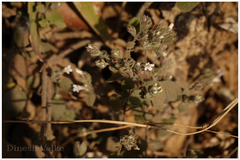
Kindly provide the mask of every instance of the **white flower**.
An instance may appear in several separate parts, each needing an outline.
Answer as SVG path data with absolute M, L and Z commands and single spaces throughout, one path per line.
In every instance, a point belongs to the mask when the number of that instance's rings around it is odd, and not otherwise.
M 71 67 L 71 65 L 69 65 L 63 69 L 63 73 L 64 72 L 68 74 L 73 71 Z
M 76 72 L 81 75 L 83 75 L 84 74 L 82 70 L 80 70 L 77 68 L 76 67 Z
M 166 57 L 168 54 L 169 53 L 163 52 L 162 53 L 163 57 Z
M 169 30 L 173 30 L 172 29 L 174 25 L 172 22 L 169 26 Z
M 77 92 L 77 93 L 81 90 L 86 90 L 86 88 L 82 86 L 74 84 L 73 85 L 73 92 Z
M 147 70 L 152 71 L 152 69 L 154 66 L 154 64 L 150 64 L 149 62 L 145 64 L 145 66 L 144 70 Z
M 221 78 L 219 77 L 222 77 L 224 74 L 223 70 L 219 69 L 217 71 L 218 75 L 217 76 L 213 78 L 212 82 L 222 82 Z

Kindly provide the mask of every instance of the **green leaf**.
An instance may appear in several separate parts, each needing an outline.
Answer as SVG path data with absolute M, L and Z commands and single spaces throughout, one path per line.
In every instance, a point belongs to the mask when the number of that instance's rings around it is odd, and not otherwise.
M 158 139 L 154 139 L 156 140 L 151 140 L 150 143 L 150 147 L 155 150 L 159 150 L 163 148 L 164 146 L 163 142 Z
M 45 42 L 41 42 L 41 49 L 42 53 L 43 53 L 47 52 L 51 50 L 53 46 L 49 43 Z
M 49 27 L 49 23 L 47 19 L 43 19 L 39 21 L 38 20 L 39 25 L 44 28 L 48 28 Z
M 96 94 L 94 93 L 88 93 L 87 95 L 86 93 L 85 101 L 88 106 L 92 107 L 94 105 L 96 98 Z
M 4 94 L 3 97 L 2 104 L 6 111 L 10 116 L 15 116 L 22 112 L 25 107 L 27 103 L 27 96 L 26 94 L 20 86 L 16 85 L 16 86 L 12 88 L 7 90 Z
M 172 81 L 170 81 L 166 80 L 168 81 L 163 81 L 159 82 L 163 89 L 163 93 L 164 91 L 166 95 L 166 99 L 165 101 L 167 102 L 172 101 L 176 101 L 178 97 L 177 96 L 182 94 L 182 92 L 181 88 L 177 85 L 178 84 Z
M 121 88 L 124 89 L 133 89 L 135 84 L 135 82 L 130 78 L 125 80 L 124 80 L 121 85 Z
M 41 44 L 40 46 L 41 42 L 40 37 L 38 31 L 37 23 L 33 21 L 32 23 L 31 21 L 30 28 L 30 40 L 32 48 L 35 54 L 39 59 L 39 60 L 43 62 L 42 56 L 41 53 Z
M 185 112 L 189 107 L 189 103 L 186 103 L 182 102 L 177 106 L 179 107 L 177 107 L 180 113 Z
M 31 75 L 27 78 L 26 85 L 28 89 L 31 88 L 37 88 L 39 86 L 41 81 L 40 76 L 39 74 L 33 74 L 35 75 Z
M 62 89 L 67 90 L 71 90 L 72 88 L 73 82 L 68 78 L 62 78 L 59 83 L 59 85 Z
M 110 39 L 107 31 L 107 27 L 104 22 L 100 16 L 96 14 L 93 4 L 90 2 L 73 2 L 73 3 L 82 16 L 88 23 L 94 31 L 106 41 L 109 41 Z
M 194 8 L 200 3 L 198 2 L 177 2 L 176 4 L 179 9 L 183 11 L 188 12 L 192 10 Z
M 139 105 L 143 104 L 144 100 L 145 99 L 140 98 L 142 97 L 140 88 L 139 90 L 137 90 L 133 91 L 131 95 L 130 95 L 128 99 L 128 103 L 131 105 Z
M 45 14 L 46 18 L 50 23 L 50 24 L 54 24 L 58 29 L 62 29 L 66 28 L 66 24 L 65 24 L 63 19 L 61 15 L 58 11 L 54 9 L 52 9 L 48 10 Z
M 110 104 L 113 108 L 119 108 L 122 101 L 121 98 L 121 96 L 116 94 L 113 94 L 110 98 L 109 100 Z

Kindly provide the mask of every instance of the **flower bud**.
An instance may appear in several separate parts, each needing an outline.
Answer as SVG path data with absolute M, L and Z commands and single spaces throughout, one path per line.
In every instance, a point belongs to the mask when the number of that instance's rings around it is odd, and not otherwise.
M 88 52 L 91 52 L 89 53 L 93 56 L 98 56 L 102 53 L 101 52 L 96 45 L 92 44 L 88 44 L 88 46 L 86 48 Z
M 122 58 L 122 54 L 121 50 L 120 50 L 116 48 L 114 48 L 111 52 L 112 56 L 118 59 L 121 58 Z
M 140 30 L 147 30 L 152 26 L 152 22 L 150 17 L 144 15 L 141 20 L 140 25 Z
M 134 38 L 136 35 L 136 28 L 133 26 L 129 26 L 127 29 L 127 30 Z
M 99 68 L 103 69 L 108 65 L 102 58 L 101 60 L 97 60 L 95 63 Z
M 164 90 L 162 89 L 161 85 L 157 82 L 155 83 L 152 85 L 151 85 L 149 89 L 150 93 L 154 95 L 154 94 L 158 94 Z
M 201 95 L 196 95 L 194 98 L 194 103 L 198 104 L 198 103 L 202 102 L 205 98 Z

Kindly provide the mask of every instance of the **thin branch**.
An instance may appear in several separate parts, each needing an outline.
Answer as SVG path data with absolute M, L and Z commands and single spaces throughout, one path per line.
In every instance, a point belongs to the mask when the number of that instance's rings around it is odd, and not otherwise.
M 218 123 L 238 102 L 238 99 L 236 98 L 235 100 L 230 103 L 227 107 L 228 109 L 223 111 L 226 111 L 215 119 L 212 124 L 207 127 L 202 127 L 203 129 L 199 131 L 190 133 L 182 133 L 174 131 L 160 127 L 147 125 L 146 124 L 142 124 L 127 122 L 118 121 L 106 120 L 79 120 L 68 122 L 70 121 L 63 121 L 59 122 L 49 121 L 3 121 L 3 123 L 46 123 L 59 124 L 63 124 L 80 123 L 94 122 L 103 123 L 116 124 L 123 125 L 123 124 L 131 126 L 139 127 L 156 128 L 165 130 L 169 132 L 181 135 L 192 135 L 204 132 L 205 131 L 207 131 Z M 174 125 L 177 125 L 192 128 L 199 129 L 199 127 L 194 127 L 177 124 Z M 238 136 L 234 136 L 235 138 Z

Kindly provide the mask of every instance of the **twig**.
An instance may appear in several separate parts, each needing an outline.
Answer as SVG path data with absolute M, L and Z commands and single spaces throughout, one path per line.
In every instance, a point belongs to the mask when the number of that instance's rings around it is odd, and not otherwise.
M 196 134 L 201 133 L 208 130 L 217 124 L 238 102 L 238 100 L 237 98 L 229 104 L 227 110 L 225 110 L 225 113 L 219 116 L 212 124 L 207 127 L 201 127 L 205 129 L 203 129 L 199 131 L 190 133 L 182 133 L 174 131 L 160 127 L 147 125 L 146 124 L 142 124 L 127 122 L 118 121 L 106 120 L 84 120 L 66 121 L 30 121 L 3 121 L 3 123 L 45 123 L 60 124 L 64 124 L 79 123 L 96 122 L 101 123 L 116 124 L 123 125 L 123 124 L 131 126 L 139 127 L 156 128 L 166 130 L 166 131 L 180 135 L 192 135 Z M 183 126 L 191 128 L 198 128 L 199 130 L 199 127 L 194 127 L 177 124 L 174 125 L 176 125 Z M 235 138 L 237 137 L 235 136 L 234 136 Z M 231 136 L 230 134 L 229 136 Z
M 47 94 L 48 94 L 47 99 L 47 120 L 50 121 L 51 121 L 51 82 L 50 77 L 48 77 L 48 81 Z M 47 123 L 47 128 L 46 132 L 52 134 L 52 127 L 51 123 Z

